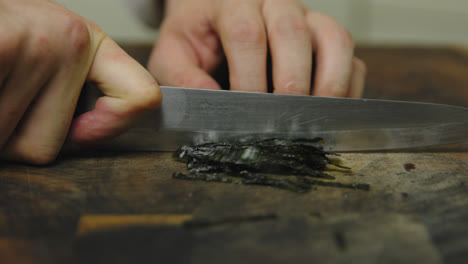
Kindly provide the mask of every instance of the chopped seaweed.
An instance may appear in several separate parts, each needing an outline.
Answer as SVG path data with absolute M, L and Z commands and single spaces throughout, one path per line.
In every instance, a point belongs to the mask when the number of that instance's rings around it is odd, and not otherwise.
M 211 182 L 217 182 L 238 184 L 251 185 L 265 185 L 300 193 L 308 192 L 311 188 L 310 184 L 303 182 L 297 182 L 289 180 L 281 180 L 268 177 L 264 175 L 256 174 L 252 174 L 252 178 L 238 179 L 232 179 L 214 174 L 206 173 L 192 173 L 188 174 L 180 173 L 174 173 L 173 176 L 174 179 L 193 180 L 201 180 Z
M 193 180 L 252 185 L 265 185 L 300 193 L 308 192 L 315 186 L 326 186 L 367 190 L 371 189 L 368 184 L 346 184 L 335 182 L 316 180 L 311 178 L 318 178 L 330 180 L 334 180 L 334 177 L 323 172 L 329 164 L 343 170 L 349 170 L 350 168 L 340 165 L 338 159 L 331 159 L 326 155 L 337 155 L 337 154 L 324 151 L 320 144 L 321 138 L 314 139 L 298 139 L 294 140 L 282 139 L 271 139 L 233 144 L 227 143 L 208 143 L 192 146 L 183 146 L 175 153 L 175 157 L 187 163 L 187 168 L 190 172 L 189 174 L 179 173 L 174 173 L 172 177 L 176 179 Z M 295 177 L 279 177 L 279 176 L 294 175 Z

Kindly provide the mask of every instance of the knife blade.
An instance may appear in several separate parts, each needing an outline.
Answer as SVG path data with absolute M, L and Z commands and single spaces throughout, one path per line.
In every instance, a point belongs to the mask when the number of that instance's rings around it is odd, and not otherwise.
M 327 150 L 340 151 L 384 150 L 448 144 L 468 141 L 468 108 L 438 104 L 383 100 L 335 98 L 244 92 L 217 90 L 209 90 L 161 86 L 163 101 L 161 107 L 152 113 L 133 128 L 100 147 L 105 149 L 139 151 L 173 151 L 185 144 L 198 144 L 208 142 L 231 142 L 272 138 L 310 138 L 321 137 L 327 143 L 323 146 Z M 97 101 L 96 95 L 91 101 Z

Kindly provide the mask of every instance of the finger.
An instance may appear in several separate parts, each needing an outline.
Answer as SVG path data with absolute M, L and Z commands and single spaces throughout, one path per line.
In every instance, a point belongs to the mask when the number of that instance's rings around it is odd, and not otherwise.
M 208 73 L 218 62 L 219 55 L 210 50 L 198 51 L 204 47 L 202 43 L 194 47 L 195 44 L 190 42 L 186 36 L 172 32 L 165 32 L 161 34 L 150 58 L 148 68 L 161 85 L 195 88 L 216 89 L 221 89 L 217 83 Z M 199 54 L 203 52 L 206 54 Z
M 352 62 L 354 50 L 354 43 L 350 34 L 344 28 L 331 18 L 319 13 L 309 11 L 306 17 L 313 36 L 313 42 L 316 54 L 316 68 L 314 86 L 312 94 L 319 96 L 329 96 L 342 97 L 347 96 L 348 92 L 352 66 Z
M 55 70 L 49 71 L 54 73 L 37 95 L 32 103 L 28 106 L 28 110 L 23 116 L 6 146 L 4 154 L 6 158 L 30 163 L 43 164 L 50 162 L 55 159 L 65 140 L 74 112 L 77 101 L 92 60 L 90 38 L 86 24 L 74 20 L 73 26 L 70 30 L 70 45 L 66 51 L 58 52 L 59 62 Z
M 354 98 L 361 98 L 363 94 L 365 83 L 365 79 L 367 71 L 365 63 L 361 60 L 355 57 L 353 60 L 352 74 L 351 76 L 349 93 L 347 97 Z
M 22 35 L 20 32 L 19 34 L 13 29 L 2 27 L 0 27 L 0 80 L 0 92 L 2 89 L 6 81 L 7 76 L 9 75 L 13 68 L 18 55 L 20 54 L 22 48 Z M 7 25 L 8 21 L 0 20 L 0 24 Z
M 295 1 L 269 0 L 265 2 L 263 9 L 272 59 L 274 92 L 285 94 L 310 95 L 310 89 L 312 66 L 312 42 L 310 32 L 306 22 L 303 8 Z
M 208 8 L 204 8 L 199 12 L 193 12 L 194 9 L 199 10 L 198 3 L 192 2 L 172 11 L 170 16 L 165 21 L 161 29 L 160 34 L 152 53 L 149 62 L 148 67 L 150 71 L 156 78 L 160 84 L 172 86 L 214 89 L 220 89 L 219 85 L 209 74 L 219 63 L 222 57 L 219 40 L 212 28 L 209 17 L 210 12 Z M 192 14 L 187 17 L 187 13 Z
M 231 90 L 259 92 L 267 92 L 267 86 L 266 60 L 267 56 L 267 37 L 261 9 L 261 3 L 258 1 L 245 0 L 243 1 L 227 1 L 222 4 L 215 20 L 217 30 L 220 36 L 228 64 Z
M 95 82 L 104 95 L 103 97 L 99 98 L 93 110 L 77 117 L 74 121 L 70 129 L 69 138 L 70 142 L 77 144 L 91 144 L 111 138 L 121 133 L 141 118 L 147 113 L 155 109 L 160 105 L 161 99 L 161 95 L 159 87 L 154 78 L 142 66 L 129 56 L 113 41 L 109 37 L 105 37 L 98 48 L 86 80 Z
M 35 96 L 50 78 L 50 73 L 55 67 L 55 59 L 50 46 L 34 42 L 30 42 L 17 49 L 14 53 L 18 54 L 14 69 L 3 80 L 3 84 L 0 90 L 0 126 L 2 130 L 0 134 L 0 150 L 4 145 L 12 133 Z
M 83 29 L 88 39 L 84 35 L 72 42 L 76 48 L 67 49 L 66 57 L 58 72 L 42 91 L 29 108 L 33 109 L 24 116 L 17 130 L 6 146 L 3 157 L 32 163 L 43 164 L 54 160 L 64 142 L 70 128 L 70 141 L 77 143 L 92 143 L 117 135 L 129 126 L 146 112 L 157 107 L 161 99 L 160 91 L 153 77 L 140 65 L 126 54 L 111 40 L 107 37 L 101 37 L 97 33 L 92 37 L 93 43 L 90 49 L 88 29 Z M 95 82 L 105 95 L 98 100 L 95 109 L 78 117 L 71 128 L 70 126 L 77 100 L 84 82 L 87 78 Z

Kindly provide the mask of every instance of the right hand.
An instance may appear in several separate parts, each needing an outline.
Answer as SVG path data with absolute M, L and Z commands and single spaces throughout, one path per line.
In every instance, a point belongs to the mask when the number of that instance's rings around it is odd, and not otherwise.
M 154 47 L 148 66 L 150 71 L 162 85 L 198 88 L 221 89 L 220 84 L 210 75 L 225 58 L 228 65 L 230 86 L 231 90 L 258 92 L 267 92 L 268 85 L 274 88 L 273 93 L 358 98 L 362 96 L 365 82 L 366 68 L 364 62 L 354 56 L 354 41 L 348 31 L 331 17 L 308 8 L 299 0 L 165 0 L 166 11 L 158 39 Z M 268 83 L 267 66 L 267 53 L 271 54 L 272 83 Z
M 152 76 L 139 64 L 130 57 L 94 23 L 71 12 L 52 0 L 0 0 L 0 158 L 38 164 L 44 164 L 53 161 L 66 141 L 75 144 L 95 143 L 112 137 L 122 132 L 143 115 L 159 106 L 161 99 L 161 95 L 158 85 Z M 76 105 L 82 86 L 86 81 L 95 82 L 104 95 L 96 104 L 95 109 L 72 120 Z

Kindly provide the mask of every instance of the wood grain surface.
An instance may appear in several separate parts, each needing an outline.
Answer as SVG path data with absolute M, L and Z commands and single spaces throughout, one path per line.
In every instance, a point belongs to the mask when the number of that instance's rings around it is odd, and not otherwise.
M 61 155 L 55 164 L 41 167 L 10 163 L 0 163 L 0 261 L 4 263 L 252 263 L 468 263 L 468 146 L 464 144 L 405 151 L 362 153 L 345 153 L 340 156 L 346 166 L 353 167 L 350 173 L 330 171 L 342 183 L 361 182 L 371 184 L 370 192 L 319 186 L 308 194 L 299 194 L 267 187 L 184 181 L 172 179 L 172 172 L 185 172 L 184 164 L 174 160 L 171 153 L 138 153 L 86 152 Z M 360 47 L 357 52 L 367 63 L 369 70 L 365 97 L 446 103 L 468 107 L 468 57 L 466 53 L 451 48 L 424 48 Z M 143 63 L 149 52 L 149 47 L 125 47 L 128 51 Z

